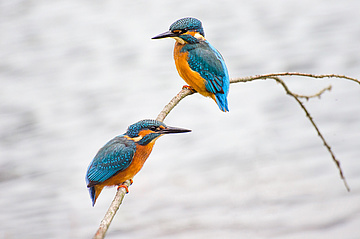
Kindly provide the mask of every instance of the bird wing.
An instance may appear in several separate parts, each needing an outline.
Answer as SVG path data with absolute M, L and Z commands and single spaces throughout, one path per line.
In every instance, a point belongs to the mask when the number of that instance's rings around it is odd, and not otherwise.
M 119 172 L 125 170 L 131 163 L 133 159 L 136 150 L 136 146 L 134 142 L 121 136 L 117 136 L 102 147 L 98 152 L 94 158 L 88 169 L 86 177 L 88 183 L 88 187 L 95 185 L 104 181 L 115 175 Z
M 182 50 L 188 52 L 188 63 L 191 69 L 199 73 L 206 81 L 205 86 L 208 91 L 215 94 L 218 93 L 225 93 L 223 88 L 224 82 L 229 80 L 226 66 L 222 57 L 220 53 L 206 41 L 204 41 L 196 44 L 188 44 L 184 46 Z

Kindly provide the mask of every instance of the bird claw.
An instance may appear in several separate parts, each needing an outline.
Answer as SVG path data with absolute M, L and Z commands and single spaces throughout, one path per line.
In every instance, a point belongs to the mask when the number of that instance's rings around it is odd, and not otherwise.
M 189 85 L 185 85 L 181 88 L 184 89 L 188 89 L 194 93 L 196 92 L 196 90 L 190 86 Z
M 128 186 L 127 186 L 123 184 L 122 184 L 118 186 L 118 191 L 120 188 L 124 188 L 126 191 L 126 193 L 130 193 L 129 192 Z
M 120 188 L 124 188 L 126 191 L 126 193 L 129 193 L 129 190 L 127 185 L 123 184 L 119 185 L 118 186 L 118 190 Z M 130 183 L 131 186 L 133 184 L 133 180 L 131 179 L 129 179 Z

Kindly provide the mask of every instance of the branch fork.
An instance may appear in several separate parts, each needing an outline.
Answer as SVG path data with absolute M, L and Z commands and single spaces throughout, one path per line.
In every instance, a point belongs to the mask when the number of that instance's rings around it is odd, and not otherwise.
M 347 191 L 351 191 L 340 165 L 340 161 L 336 158 L 334 153 L 317 126 L 311 115 L 303 103 L 300 99 L 303 98 L 307 100 L 318 97 L 319 98 L 327 91 L 331 91 L 331 85 L 312 95 L 302 95 L 294 93 L 290 90 L 284 81 L 279 77 L 288 76 L 298 76 L 318 79 L 331 78 L 335 78 L 348 80 L 360 84 L 360 80 L 343 75 L 329 74 L 320 75 L 295 72 L 284 72 L 282 73 L 275 73 L 235 78 L 230 79 L 230 83 L 248 82 L 256 80 L 263 80 L 270 79 L 274 80 L 280 84 L 288 95 L 295 99 L 295 100 L 299 105 L 301 109 L 305 112 L 306 116 L 309 120 L 329 153 L 339 172 L 341 178 Z M 99 228 L 93 238 L 96 239 L 103 239 L 115 215 L 121 204 L 126 193 L 125 187 L 118 187 L 117 192 L 109 208 L 100 224 Z M 167 116 L 176 105 L 184 98 L 195 93 L 195 92 L 187 88 L 183 88 L 177 95 L 172 98 L 170 102 L 166 105 L 156 118 L 159 121 L 164 121 Z M 131 185 L 130 179 L 122 183 L 127 186 Z

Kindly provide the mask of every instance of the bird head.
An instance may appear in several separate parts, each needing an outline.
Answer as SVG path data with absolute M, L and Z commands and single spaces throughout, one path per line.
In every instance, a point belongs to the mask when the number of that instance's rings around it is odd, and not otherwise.
M 180 133 L 191 132 L 191 130 L 180 128 L 168 126 L 161 122 L 156 120 L 146 119 L 147 120 L 142 120 L 136 123 L 129 126 L 126 133 L 124 134 L 136 142 L 141 145 L 146 145 L 155 140 L 159 137 L 165 134 Z
M 205 34 L 202 25 L 201 21 L 195 18 L 189 17 L 185 17 L 187 18 L 183 18 L 176 21 L 170 26 L 169 31 L 159 34 L 151 39 L 155 39 L 168 38 L 168 37 L 173 38 L 178 42 L 182 44 L 189 43 L 195 43 L 199 41 L 200 40 L 204 40 L 205 38 Z

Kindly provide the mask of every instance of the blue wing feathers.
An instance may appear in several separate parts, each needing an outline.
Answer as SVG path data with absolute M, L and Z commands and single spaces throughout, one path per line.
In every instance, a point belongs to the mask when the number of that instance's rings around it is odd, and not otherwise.
M 131 163 L 134 156 L 136 150 L 136 146 L 134 142 L 125 138 L 122 136 L 117 136 L 100 149 L 94 158 L 88 169 L 86 177 L 89 188 L 90 187 L 99 183 L 103 182 L 111 177 L 115 175 L 119 172 L 125 170 Z
M 207 81 L 205 86 L 207 91 L 214 93 L 219 107 L 223 111 L 228 111 L 227 100 L 227 96 L 229 89 L 229 77 L 226 65 L 220 53 L 207 41 L 205 41 L 195 44 L 187 44 L 183 47 L 181 51 L 188 52 L 188 63 L 191 69 L 197 72 Z

